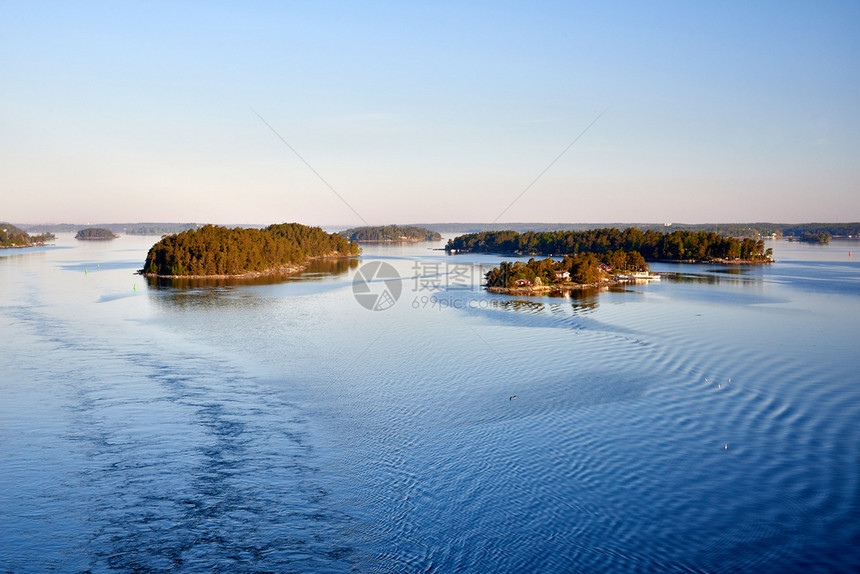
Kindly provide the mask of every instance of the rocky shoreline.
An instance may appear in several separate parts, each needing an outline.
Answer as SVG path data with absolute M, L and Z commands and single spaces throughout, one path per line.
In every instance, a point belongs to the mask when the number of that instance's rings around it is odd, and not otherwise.
M 741 265 L 761 265 L 774 263 L 775 259 L 772 257 L 768 257 L 763 259 L 724 259 L 720 258 L 699 260 L 695 259 L 673 260 L 663 259 L 651 260 L 651 262 L 665 263 L 702 264 L 718 264 Z
M 635 279 L 626 278 L 624 279 L 611 279 L 589 284 L 567 283 L 533 286 L 524 286 L 507 288 L 505 287 L 485 287 L 487 291 L 495 294 L 516 295 L 546 295 L 554 293 L 563 294 L 567 292 L 612 287 L 629 284 L 646 283 L 654 279 L 639 278 Z M 654 274 L 658 279 L 660 274 Z
M 300 264 L 288 264 L 259 271 L 255 271 L 238 274 L 196 275 L 167 275 L 163 274 L 147 273 L 142 269 L 138 270 L 135 274 L 149 278 L 168 279 L 251 279 L 265 277 L 290 276 L 304 271 L 312 261 L 330 259 L 350 259 L 356 256 L 328 255 L 326 256 L 312 257 Z
M 136 274 L 150 278 L 175 279 L 243 279 L 283 275 L 291 275 L 303 271 L 307 266 L 307 264 L 299 265 L 287 265 L 260 271 L 248 272 L 240 274 L 195 275 L 169 275 L 150 273 L 145 273 L 142 269 L 137 271 Z

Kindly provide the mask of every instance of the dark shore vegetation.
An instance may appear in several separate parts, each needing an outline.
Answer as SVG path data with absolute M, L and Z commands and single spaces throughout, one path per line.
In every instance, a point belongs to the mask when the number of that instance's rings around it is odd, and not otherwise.
M 309 259 L 317 257 L 354 256 L 359 253 L 359 247 L 339 234 L 330 234 L 317 227 L 309 227 L 296 223 L 273 224 L 263 229 L 237 227 L 233 228 L 209 225 L 165 237 L 149 250 L 143 270 L 144 275 L 189 277 L 220 276 L 235 276 L 293 271 L 301 269 Z
M 724 237 L 712 232 L 675 231 L 668 233 L 632 228 L 620 230 L 615 227 L 583 231 L 528 232 L 518 233 L 513 231 L 481 232 L 459 236 L 449 241 L 446 247 L 447 252 L 479 252 L 522 255 L 526 254 L 559 256 L 589 253 L 601 256 L 617 251 L 638 253 L 647 261 L 694 261 L 698 262 L 716 260 L 754 262 L 771 262 L 771 249 L 764 250 L 764 241 L 759 239 Z
M 828 244 L 833 236 L 829 232 L 824 231 L 818 233 L 812 232 L 808 232 L 795 236 L 788 236 L 789 241 L 799 241 L 813 243 Z
M 119 237 L 113 231 L 103 228 L 92 227 L 79 230 L 74 239 L 85 240 L 110 240 Z

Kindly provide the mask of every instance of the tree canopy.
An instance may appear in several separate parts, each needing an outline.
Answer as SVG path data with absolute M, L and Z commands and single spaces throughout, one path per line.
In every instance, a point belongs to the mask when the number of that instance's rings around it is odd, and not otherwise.
M 119 236 L 109 229 L 92 227 L 79 230 L 75 237 L 76 239 L 87 240 L 105 240 L 117 238 Z
M 384 226 L 351 228 L 339 233 L 351 241 L 364 242 L 389 241 L 395 242 L 400 241 L 436 241 L 441 240 L 441 234 L 423 227 L 390 225 Z
M 351 256 L 359 254 L 359 247 L 340 235 L 327 233 L 318 227 L 309 227 L 294 222 L 267 226 L 263 229 L 245 228 L 231 228 L 209 225 L 165 237 L 149 250 L 143 271 L 148 274 L 177 276 L 232 275 L 269 271 L 286 265 L 302 263 L 313 257 L 332 256 Z
M 549 255 L 564 255 L 584 253 L 605 254 L 615 251 L 629 252 L 636 251 L 646 260 L 693 260 L 700 261 L 716 259 L 755 261 L 768 261 L 772 250 L 764 250 L 764 241 L 759 239 L 724 237 L 712 232 L 675 231 L 668 233 L 632 228 L 620 230 L 615 227 L 582 231 L 528 232 L 518 233 L 514 231 L 482 232 L 463 235 L 450 240 L 445 249 L 449 251 Z
M 596 283 L 612 272 L 647 272 L 651 269 L 639 252 L 624 252 L 619 250 L 601 255 L 586 252 L 565 256 L 560 262 L 549 258 L 538 260 L 533 258 L 526 262 L 502 262 L 499 266 L 484 274 L 489 287 L 514 287 L 519 279 L 535 283 L 539 279 L 541 284 L 548 285 L 554 283 L 572 282 L 587 285 Z
M 9 223 L 4 222 L 0 222 L 0 246 L 5 247 L 20 247 L 45 244 L 43 243 L 54 238 L 54 234 L 46 233 L 32 236 L 23 230 Z

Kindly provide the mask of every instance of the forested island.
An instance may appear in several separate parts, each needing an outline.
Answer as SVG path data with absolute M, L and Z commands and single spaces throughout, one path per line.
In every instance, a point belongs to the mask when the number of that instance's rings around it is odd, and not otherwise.
M 385 226 L 367 227 L 363 227 L 348 229 L 339 233 L 351 241 L 360 242 L 407 242 L 430 241 L 438 241 L 442 239 L 439 233 L 423 227 L 390 225 Z
M 818 233 L 812 232 L 806 232 L 800 235 L 787 236 L 789 241 L 798 241 L 812 243 L 829 244 L 832 236 L 829 232 L 823 231 Z
M 52 233 L 45 233 L 32 236 L 23 230 L 9 223 L 0 222 L 0 247 L 6 248 L 13 247 L 28 247 L 41 245 L 56 238 Z
M 262 229 L 208 225 L 165 237 L 151 248 L 148 252 L 142 274 L 155 277 L 223 277 L 283 274 L 296 272 L 304 268 L 310 259 L 321 257 L 349 257 L 358 255 L 359 247 L 338 233 L 329 234 L 318 227 L 309 227 L 296 223 L 273 224 Z
M 102 228 L 92 227 L 79 230 L 75 236 L 75 239 L 82 240 L 111 240 L 120 236 L 108 229 Z
M 511 231 L 483 232 L 462 235 L 450 240 L 445 248 L 448 253 L 467 252 L 477 252 L 521 255 L 525 254 L 559 256 L 589 253 L 602 256 L 615 251 L 636 252 L 648 261 L 697 262 L 768 263 L 772 261 L 772 249 L 765 250 L 763 240 L 759 239 L 724 237 L 712 232 L 675 231 L 668 233 L 632 228 L 621 230 L 614 228 L 605 228 L 584 231 L 518 232 Z

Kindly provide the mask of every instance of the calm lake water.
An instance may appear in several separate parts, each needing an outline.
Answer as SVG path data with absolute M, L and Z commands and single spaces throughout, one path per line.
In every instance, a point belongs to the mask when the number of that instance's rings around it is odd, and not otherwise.
M 80 242 L 62 234 L 52 247 L 0 251 L 0 572 L 860 572 L 860 242 L 834 241 L 826 247 L 774 241 L 775 265 L 752 267 L 654 265 L 682 275 L 650 284 L 565 298 L 510 297 L 487 294 L 477 285 L 482 267 L 498 264 L 499 257 L 480 255 L 445 256 L 437 244 L 367 247 L 360 262 L 316 267 L 298 279 L 276 282 L 155 284 L 135 275 L 155 237 L 123 237 L 111 242 Z M 367 310 L 354 296 L 354 287 L 379 296 L 379 311 Z

